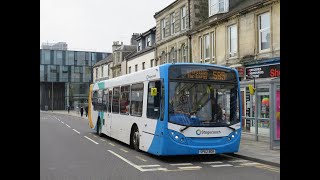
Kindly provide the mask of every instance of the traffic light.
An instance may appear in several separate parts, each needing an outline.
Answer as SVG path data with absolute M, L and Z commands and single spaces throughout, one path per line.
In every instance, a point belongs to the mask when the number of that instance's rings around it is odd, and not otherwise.
M 256 88 L 254 88 L 250 83 L 249 86 L 249 90 L 251 95 L 254 95 Z

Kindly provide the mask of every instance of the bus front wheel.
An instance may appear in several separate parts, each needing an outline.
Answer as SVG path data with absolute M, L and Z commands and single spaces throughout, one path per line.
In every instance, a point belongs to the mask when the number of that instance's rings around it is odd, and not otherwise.
M 136 127 L 135 127 L 132 134 L 132 142 L 133 148 L 137 151 L 139 151 L 139 147 L 140 139 L 139 129 Z

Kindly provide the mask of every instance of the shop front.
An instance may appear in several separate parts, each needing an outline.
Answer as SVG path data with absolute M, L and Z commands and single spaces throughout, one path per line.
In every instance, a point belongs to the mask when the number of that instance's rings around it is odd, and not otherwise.
M 272 149 L 276 146 L 280 146 L 280 61 L 271 60 L 273 61 L 265 61 L 264 63 L 246 66 L 245 70 L 245 74 L 246 79 L 240 82 L 241 92 L 242 96 L 243 114 L 243 120 L 242 122 L 243 132 L 254 135 L 256 140 L 258 141 L 260 137 L 266 137 L 270 139 L 270 149 Z M 252 85 L 255 89 L 254 94 L 250 94 L 249 85 Z

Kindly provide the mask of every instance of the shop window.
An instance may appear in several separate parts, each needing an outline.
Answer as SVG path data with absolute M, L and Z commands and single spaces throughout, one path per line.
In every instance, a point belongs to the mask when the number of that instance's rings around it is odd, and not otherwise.
M 276 88 L 276 139 L 280 139 L 280 85 L 277 85 Z

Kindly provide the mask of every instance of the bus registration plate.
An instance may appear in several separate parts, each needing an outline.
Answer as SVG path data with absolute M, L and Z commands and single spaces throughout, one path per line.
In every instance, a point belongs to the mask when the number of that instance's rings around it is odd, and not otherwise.
M 213 149 L 210 149 L 206 150 L 199 150 L 199 154 L 215 154 L 215 150 Z

